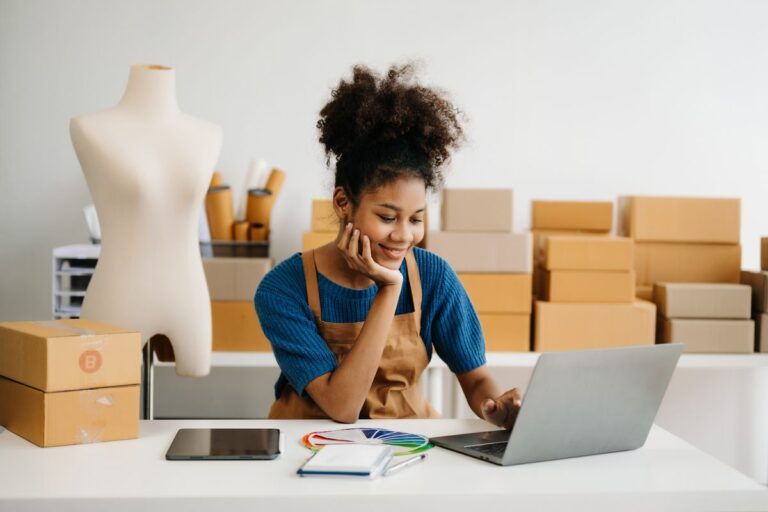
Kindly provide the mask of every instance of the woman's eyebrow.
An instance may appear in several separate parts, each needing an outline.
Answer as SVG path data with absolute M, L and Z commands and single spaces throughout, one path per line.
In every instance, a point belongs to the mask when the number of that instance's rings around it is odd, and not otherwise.
M 396 206 L 388 203 L 381 203 L 376 205 L 379 206 L 387 208 L 394 210 L 398 212 L 402 212 L 402 208 Z M 425 207 L 423 207 L 413 212 L 415 213 L 419 213 L 425 211 Z

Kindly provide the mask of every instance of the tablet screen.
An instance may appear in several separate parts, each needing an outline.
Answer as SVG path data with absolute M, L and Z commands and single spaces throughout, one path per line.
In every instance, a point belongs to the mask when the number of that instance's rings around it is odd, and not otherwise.
M 279 429 L 179 429 L 166 455 L 167 460 L 208 460 L 223 459 L 227 460 L 240 459 L 252 460 L 257 459 L 275 459 L 279 453 Z

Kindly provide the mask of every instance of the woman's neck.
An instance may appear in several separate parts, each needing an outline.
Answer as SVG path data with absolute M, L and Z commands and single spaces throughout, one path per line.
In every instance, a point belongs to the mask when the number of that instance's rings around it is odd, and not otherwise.
M 178 113 L 179 109 L 176 98 L 175 85 L 175 71 L 171 68 L 154 65 L 133 65 L 130 71 L 128 83 L 123 96 L 118 105 L 119 107 L 129 109 L 140 113 L 160 116 Z
M 337 284 L 349 288 L 360 290 L 366 289 L 375 284 L 373 280 L 361 274 L 350 269 L 345 260 L 334 243 L 320 247 L 315 250 L 315 262 L 318 272 Z

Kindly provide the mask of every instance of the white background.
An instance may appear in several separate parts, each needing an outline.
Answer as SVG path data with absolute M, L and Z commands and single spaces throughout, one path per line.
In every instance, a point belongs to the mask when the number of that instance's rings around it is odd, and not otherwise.
M 288 180 L 274 212 L 273 256 L 279 261 L 300 249 L 301 231 L 308 229 L 310 197 L 328 194 L 332 180 L 317 140 L 316 119 L 333 86 L 358 62 L 383 70 L 387 65 L 415 58 L 423 62 L 422 81 L 446 90 L 467 115 L 470 141 L 455 158 L 447 182 L 449 186 L 514 187 L 516 230 L 528 229 L 531 198 L 614 199 L 618 194 L 715 195 L 743 197 L 742 232 L 744 267 L 756 267 L 759 261 L 759 235 L 768 233 L 768 176 L 768 2 L 733 0 L 600 1 L 596 0 L 468 1 L 163 1 L 0 1 L 0 321 L 50 318 L 50 267 L 51 247 L 88 240 L 81 210 L 91 200 L 67 133 L 70 117 L 113 106 L 121 96 L 131 63 L 158 63 L 176 67 L 179 103 L 184 111 L 222 125 L 225 134 L 219 167 L 228 183 L 239 188 L 251 157 L 263 158 L 287 171 Z

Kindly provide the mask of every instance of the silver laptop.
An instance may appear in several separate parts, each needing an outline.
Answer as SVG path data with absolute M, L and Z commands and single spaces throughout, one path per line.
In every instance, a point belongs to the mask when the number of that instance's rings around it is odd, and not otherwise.
M 591 455 L 636 449 L 644 444 L 683 348 L 680 343 L 541 354 L 534 369 L 517 418 L 512 429 L 431 438 L 433 444 L 499 465 L 511 465 Z

